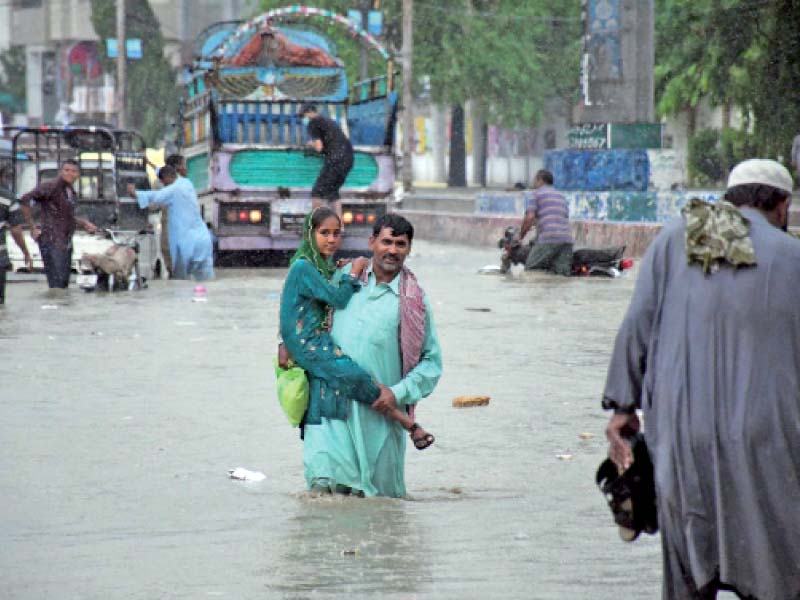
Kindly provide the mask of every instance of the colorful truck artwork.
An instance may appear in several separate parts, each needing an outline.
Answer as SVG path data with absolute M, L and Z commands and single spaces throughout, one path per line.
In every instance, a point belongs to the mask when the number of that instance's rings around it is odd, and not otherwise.
M 196 64 L 187 82 L 182 111 L 182 150 L 187 159 L 188 175 L 197 189 L 202 213 L 216 236 L 220 252 L 267 250 L 289 251 L 299 246 L 301 222 L 312 206 L 310 192 L 323 161 L 307 148 L 308 137 L 297 110 L 305 102 L 315 102 L 319 112 L 336 121 L 350 138 L 355 150 L 354 166 L 341 191 L 345 229 L 343 252 L 365 252 L 368 233 L 374 220 L 390 209 L 394 201 L 395 175 L 394 139 L 398 96 L 394 86 L 394 67 L 389 55 L 371 35 L 336 13 L 311 7 L 293 6 L 270 11 L 246 22 L 218 23 L 201 34 L 195 44 Z M 314 19 L 347 27 L 353 35 L 386 59 L 386 74 L 348 86 L 346 69 L 329 38 L 301 21 Z

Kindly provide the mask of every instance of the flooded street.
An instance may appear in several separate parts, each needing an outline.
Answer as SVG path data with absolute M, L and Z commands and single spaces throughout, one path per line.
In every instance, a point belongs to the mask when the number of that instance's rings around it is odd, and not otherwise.
M 301 442 L 277 405 L 271 360 L 276 346 L 278 299 L 285 269 L 227 269 L 208 285 L 208 302 L 192 303 L 192 282 L 156 282 L 140 293 L 86 294 L 74 288 L 66 297 L 50 297 L 43 282 L 9 284 L 7 306 L 0 310 L 2 392 L 0 396 L 0 472 L 1 598 L 268 599 L 333 598 L 442 599 L 465 598 L 642 600 L 660 597 L 659 538 L 645 535 L 633 544 L 621 543 L 593 476 L 606 450 L 600 396 L 613 340 L 633 288 L 633 279 L 565 279 L 515 273 L 514 277 L 477 275 L 478 267 L 498 261 L 497 251 L 416 242 L 409 262 L 432 300 L 444 357 L 444 375 L 435 393 L 420 404 L 417 418 L 438 440 L 422 453 L 409 447 L 406 473 L 409 499 L 309 498 L 303 491 Z M 451 400 L 459 395 L 490 395 L 488 407 L 454 409 Z M 230 480 L 226 472 L 236 466 L 263 472 L 267 479 L 257 483 Z

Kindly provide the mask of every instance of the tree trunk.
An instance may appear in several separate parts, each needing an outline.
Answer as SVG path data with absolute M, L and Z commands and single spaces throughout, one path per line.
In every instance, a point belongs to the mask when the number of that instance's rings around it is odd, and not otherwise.
M 463 105 L 458 104 L 452 106 L 451 113 L 450 142 L 450 156 L 448 182 L 448 187 L 466 187 L 466 155 L 465 132 L 465 118 Z

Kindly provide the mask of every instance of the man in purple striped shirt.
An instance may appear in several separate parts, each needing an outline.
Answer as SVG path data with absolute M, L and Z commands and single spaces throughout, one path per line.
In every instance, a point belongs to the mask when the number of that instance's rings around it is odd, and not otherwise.
M 553 174 L 546 170 L 538 170 L 533 183 L 534 191 L 526 196 L 526 212 L 516 242 L 522 240 L 531 228 L 535 226 L 537 231 L 535 241 L 531 246 L 525 261 L 525 270 L 544 270 L 569 277 L 572 272 L 573 240 L 569 219 L 569 208 L 565 196 L 553 187 Z

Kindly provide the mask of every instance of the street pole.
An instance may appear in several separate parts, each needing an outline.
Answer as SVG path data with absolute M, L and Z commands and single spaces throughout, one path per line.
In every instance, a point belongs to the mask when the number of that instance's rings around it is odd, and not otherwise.
M 126 35 L 125 28 L 126 24 L 125 19 L 125 0 L 117 0 L 116 7 L 117 41 L 117 103 L 118 127 L 122 129 L 126 128 L 126 95 L 125 91 L 126 87 L 126 46 L 125 39 Z
M 403 81 L 402 99 L 403 105 L 403 157 L 402 174 L 403 188 L 405 192 L 411 192 L 413 183 L 412 158 L 412 146 L 414 137 L 413 130 L 412 97 L 412 65 L 413 43 L 413 0 L 403 0 L 402 52 L 403 56 L 403 65 L 402 69 Z

